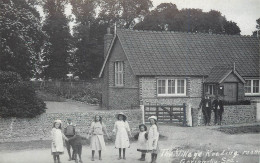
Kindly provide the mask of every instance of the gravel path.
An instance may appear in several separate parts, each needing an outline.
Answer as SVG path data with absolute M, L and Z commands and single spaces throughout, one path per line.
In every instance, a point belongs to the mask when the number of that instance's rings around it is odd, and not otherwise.
M 242 134 L 230 135 L 217 131 L 215 126 L 201 127 L 182 127 L 161 125 L 159 128 L 160 133 L 166 137 L 159 141 L 161 152 L 158 156 L 158 160 L 157 163 L 173 163 L 177 162 L 184 163 L 191 163 L 192 160 L 197 162 L 192 163 L 199 163 L 198 160 L 211 161 L 218 163 L 229 163 L 233 162 L 244 163 L 260 163 L 259 157 L 260 153 L 260 134 Z M 52 163 L 52 157 L 50 153 L 50 149 L 43 148 L 41 149 L 31 149 L 29 148 L 25 150 L 14 150 L 10 151 L 6 150 L 0 150 L 0 163 Z M 127 160 L 117 160 L 118 154 L 118 150 L 115 149 L 113 145 L 107 145 L 107 150 L 103 154 L 103 161 L 96 160 L 95 162 L 114 163 L 131 163 L 140 162 L 136 159 L 140 158 L 140 153 L 136 151 L 136 142 L 131 143 L 131 148 L 127 149 Z M 91 151 L 89 146 L 83 146 L 83 162 L 91 162 Z M 69 163 L 67 153 L 61 156 L 62 163 Z M 182 155 L 176 156 L 177 152 L 191 153 L 191 157 Z M 150 161 L 150 154 L 148 154 L 146 163 Z M 217 153 L 221 154 L 222 152 L 223 155 L 218 156 Z M 197 154 L 201 152 L 202 156 Z M 194 160 L 195 153 L 197 157 Z M 251 153 L 253 152 L 259 152 L 259 153 Z M 211 163 L 210 161 L 205 163 Z

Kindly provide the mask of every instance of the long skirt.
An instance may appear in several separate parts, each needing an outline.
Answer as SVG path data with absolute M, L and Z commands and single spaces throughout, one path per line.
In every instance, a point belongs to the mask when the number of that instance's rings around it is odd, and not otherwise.
M 91 149 L 94 150 L 105 150 L 105 144 L 103 135 L 92 135 L 91 140 Z

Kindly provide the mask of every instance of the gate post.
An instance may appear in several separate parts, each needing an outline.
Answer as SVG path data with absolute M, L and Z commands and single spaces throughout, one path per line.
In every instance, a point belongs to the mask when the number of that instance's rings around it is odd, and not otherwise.
M 142 114 L 142 123 L 145 124 L 145 114 L 144 105 L 140 105 L 140 107 Z
M 183 103 L 183 126 L 186 126 L 186 105 L 187 104 Z
M 157 123 L 159 119 L 159 109 L 157 105 L 156 107 L 156 111 Z

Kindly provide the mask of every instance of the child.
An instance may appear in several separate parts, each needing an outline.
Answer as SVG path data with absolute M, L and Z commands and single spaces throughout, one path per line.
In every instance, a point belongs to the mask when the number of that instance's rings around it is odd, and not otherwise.
M 55 120 L 53 124 L 53 127 L 51 131 L 52 141 L 52 145 L 51 149 L 54 161 L 54 163 L 56 163 L 56 160 L 58 160 L 58 163 L 60 163 L 60 159 L 59 155 L 60 155 L 64 153 L 63 141 L 63 137 L 66 141 L 67 139 L 63 133 L 62 134 L 61 127 L 61 120 Z
M 74 136 L 75 134 L 75 124 L 72 123 L 72 119 L 71 118 L 67 118 L 67 122 L 68 122 L 66 127 L 64 129 L 64 134 L 68 139 Z M 69 141 L 65 141 L 66 146 L 68 153 L 69 157 L 69 161 L 76 159 L 74 157 L 74 151 L 72 152 L 72 156 L 71 158 L 71 154 L 70 150 L 72 145 L 71 145 Z
M 91 139 L 92 157 L 92 161 L 94 161 L 95 150 L 99 151 L 99 160 L 102 160 L 101 155 L 101 150 L 104 150 L 105 148 L 105 144 L 103 134 L 104 136 L 103 131 L 108 137 L 108 139 L 110 139 L 108 134 L 104 123 L 102 123 L 102 117 L 97 115 L 96 115 L 94 119 L 94 122 L 91 123 L 91 125 L 89 133 L 91 135 Z
M 79 135 L 79 131 L 78 129 L 75 133 L 75 135 L 73 137 L 69 138 L 69 143 L 71 144 L 73 151 L 73 158 L 75 159 L 75 163 L 78 163 L 77 156 L 78 154 L 79 158 L 79 162 L 82 163 L 81 155 L 82 151 L 82 141 L 83 137 Z
M 116 121 L 114 127 L 113 132 L 116 134 L 115 147 L 119 149 L 119 156 L 118 160 L 122 159 L 121 158 L 121 149 L 123 149 L 123 159 L 126 159 L 125 154 L 126 148 L 129 148 L 130 146 L 128 134 L 132 137 L 129 125 L 127 121 L 126 122 L 127 117 L 122 112 L 117 115 L 117 116 L 118 121 Z
M 141 158 L 138 160 L 142 161 L 145 161 L 145 158 L 148 147 L 147 141 L 148 139 L 148 135 L 146 131 L 147 131 L 147 127 L 143 124 L 141 124 L 140 126 L 139 124 L 139 128 L 140 132 L 139 133 L 135 135 L 135 139 L 138 139 L 138 146 L 137 151 L 140 151 L 141 153 Z
M 150 162 L 154 163 L 156 162 L 157 156 L 159 150 L 158 145 L 159 134 L 157 124 L 157 118 L 156 116 L 152 116 L 147 119 L 149 120 L 151 125 L 148 133 L 148 149 L 151 153 L 151 159 L 152 161 Z

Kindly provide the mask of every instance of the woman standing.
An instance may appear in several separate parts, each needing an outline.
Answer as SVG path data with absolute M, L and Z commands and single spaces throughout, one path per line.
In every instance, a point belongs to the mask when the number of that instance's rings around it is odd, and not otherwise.
M 91 141 L 92 157 L 92 161 L 94 161 L 95 150 L 99 152 L 99 160 L 102 160 L 101 155 L 101 151 L 105 149 L 104 135 L 103 132 L 108 136 L 108 139 L 110 139 L 106 129 L 105 125 L 102 121 L 102 117 L 97 115 L 96 115 L 94 119 L 94 122 L 91 123 L 91 125 L 89 133 L 91 136 Z
M 117 116 L 117 121 L 115 123 L 113 131 L 116 134 L 115 147 L 119 149 L 119 161 L 121 158 L 121 151 L 123 148 L 123 159 L 126 159 L 125 154 L 126 148 L 129 148 L 130 146 L 128 134 L 132 137 L 129 125 L 127 121 L 126 120 L 127 118 L 125 114 L 121 112 Z

